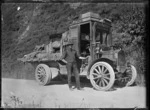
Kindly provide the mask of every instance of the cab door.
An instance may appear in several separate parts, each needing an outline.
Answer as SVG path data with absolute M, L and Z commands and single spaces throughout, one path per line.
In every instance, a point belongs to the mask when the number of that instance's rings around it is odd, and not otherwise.
M 90 25 L 90 32 L 91 40 L 90 38 L 91 43 L 90 41 L 90 46 L 92 59 L 93 62 L 96 58 L 95 54 L 96 56 L 96 50 L 95 52 L 96 46 L 95 36 L 96 28 L 95 27 L 97 23 L 95 22 L 91 22 Z

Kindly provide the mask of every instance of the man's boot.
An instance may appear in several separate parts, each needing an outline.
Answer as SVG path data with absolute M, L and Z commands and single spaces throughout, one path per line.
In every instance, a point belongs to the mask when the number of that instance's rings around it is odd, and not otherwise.
M 69 90 L 72 91 L 73 91 L 73 89 L 71 85 L 69 85 Z
M 75 90 L 71 87 L 71 88 L 68 89 L 71 91 Z
M 80 87 L 80 81 L 79 76 L 76 75 L 76 86 L 78 90 L 82 90 L 84 89 Z
M 85 90 L 83 88 L 79 87 L 76 88 L 79 90 Z

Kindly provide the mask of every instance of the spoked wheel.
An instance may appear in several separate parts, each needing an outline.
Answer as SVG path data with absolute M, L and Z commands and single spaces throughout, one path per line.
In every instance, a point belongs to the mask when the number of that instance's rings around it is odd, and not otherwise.
M 47 65 L 43 64 L 39 64 L 36 69 L 35 72 L 35 77 L 37 82 L 42 85 L 46 85 L 49 84 L 52 78 L 52 75 L 50 69 Z
M 108 63 L 104 62 L 98 62 L 96 63 L 91 67 L 90 72 L 90 81 L 93 87 L 98 90 L 108 90 L 113 86 L 115 79 L 115 74 L 113 69 Z
M 127 81 L 126 86 L 129 86 L 133 84 L 134 83 L 137 76 L 137 72 L 135 67 L 133 65 L 129 65 L 131 66 L 127 69 L 126 73 Z

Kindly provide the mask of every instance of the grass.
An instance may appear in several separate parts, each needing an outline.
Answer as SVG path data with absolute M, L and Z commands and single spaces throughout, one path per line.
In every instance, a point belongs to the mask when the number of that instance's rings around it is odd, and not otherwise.
M 13 95 L 15 94 L 11 92 L 10 94 L 11 94 L 8 99 L 7 102 L 5 100 L 2 104 L 2 108 L 42 108 L 42 104 L 41 99 L 39 103 L 35 103 L 35 102 L 34 98 L 33 101 L 32 99 L 30 103 L 25 103 L 25 102 L 22 98 L 15 95 Z M 50 100 L 53 102 L 49 102 L 49 105 L 51 105 L 51 108 L 71 108 L 75 107 L 80 108 L 89 108 L 92 106 L 88 103 L 85 103 L 84 98 L 82 99 L 81 100 L 79 104 L 77 103 L 66 103 L 64 102 L 63 104 L 59 104 L 61 103 L 57 100 L 52 100 L 54 99 Z
M 3 108 L 41 108 L 41 101 L 39 104 L 35 104 L 33 99 L 32 103 L 26 104 L 21 100 L 21 98 L 15 95 L 11 94 L 10 98 L 9 96 L 9 101 L 7 102 L 3 102 L 2 107 Z
M 41 100 L 39 104 L 35 104 L 33 99 L 32 103 L 25 104 L 23 101 L 21 101 L 19 97 L 15 96 L 11 96 L 10 99 L 10 101 L 8 102 L 4 102 L 4 105 L 3 103 L 2 108 L 42 108 Z M 87 104 L 83 102 L 83 101 L 82 99 L 80 104 L 72 103 L 65 103 L 61 105 L 61 103 L 60 105 L 58 101 L 57 103 L 57 101 L 53 103 L 55 105 L 50 108 L 71 108 L 75 107 L 80 108 L 90 108 L 91 106 L 89 103 Z

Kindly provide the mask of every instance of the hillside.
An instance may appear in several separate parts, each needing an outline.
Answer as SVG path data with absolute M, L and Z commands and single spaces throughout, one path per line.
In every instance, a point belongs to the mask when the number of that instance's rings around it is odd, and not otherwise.
M 73 21 L 73 18 L 83 13 L 90 11 L 94 12 L 99 13 L 101 17 L 105 17 L 112 20 L 113 24 L 112 25 L 112 33 L 114 41 L 114 45 L 123 47 L 125 49 L 127 57 L 136 67 L 138 71 L 139 76 L 143 74 L 145 70 L 144 62 L 145 58 L 144 48 L 145 30 L 145 14 L 144 10 L 146 5 L 142 3 L 118 3 L 120 4 L 114 3 L 80 3 L 76 4 L 66 3 L 8 3 L 3 3 L 1 7 L 2 11 L 2 19 L 1 17 L 2 25 L 2 75 L 3 77 L 24 78 L 30 79 L 34 75 L 29 75 L 32 73 L 32 69 L 27 69 L 31 65 L 27 65 L 24 69 L 24 65 L 16 59 L 24 56 L 23 55 L 30 53 L 34 49 L 35 45 L 44 44 L 48 43 L 49 37 L 54 34 L 60 34 L 68 29 L 69 24 Z M 29 70 L 26 73 L 25 70 Z

